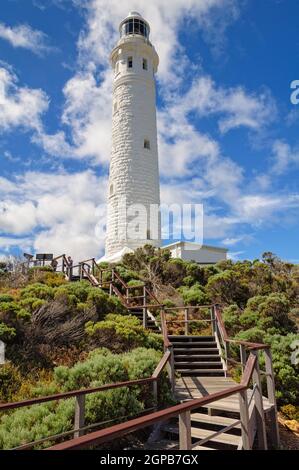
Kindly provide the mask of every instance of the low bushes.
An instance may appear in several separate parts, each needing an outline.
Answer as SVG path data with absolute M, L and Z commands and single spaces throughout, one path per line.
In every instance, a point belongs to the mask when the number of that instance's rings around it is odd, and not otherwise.
M 125 354 L 115 355 L 106 349 L 95 350 L 89 354 L 87 360 L 70 368 L 64 366 L 56 368 L 54 375 L 53 389 L 63 391 L 95 386 L 121 381 L 149 377 L 153 372 L 161 357 L 161 353 L 152 349 L 139 348 Z M 0 418 L 0 449 L 8 449 L 29 442 L 43 438 L 72 429 L 74 417 L 74 399 L 68 399 L 34 406 L 17 410 Z M 123 388 L 92 394 L 86 397 L 86 424 L 110 420 L 112 424 L 123 417 L 132 416 L 153 405 L 153 399 L 150 387 L 145 386 L 139 387 Z M 162 375 L 159 390 L 159 404 L 165 404 L 171 402 L 169 385 L 165 375 Z M 49 446 L 50 442 L 45 442 L 44 447 Z M 46 385 L 48 391 L 50 384 Z M 43 394 L 41 386 L 40 391 Z
M 104 321 L 94 323 L 89 321 L 86 325 L 86 332 L 95 343 L 101 345 L 106 346 L 117 352 L 124 351 L 140 346 L 158 349 L 158 350 L 162 348 L 162 340 L 161 335 L 156 334 L 144 329 L 139 319 L 133 316 L 128 315 L 126 316 L 111 314 L 106 316 Z
M 0 366 L 0 401 L 10 401 L 14 395 L 21 385 L 21 376 L 18 370 L 15 366 L 10 363 L 5 364 Z

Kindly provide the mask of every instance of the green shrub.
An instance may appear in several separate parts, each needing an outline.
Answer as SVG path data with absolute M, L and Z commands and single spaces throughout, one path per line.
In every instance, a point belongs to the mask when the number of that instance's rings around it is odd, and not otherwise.
M 280 411 L 284 414 L 284 416 L 290 420 L 295 420 L 299 421 L 299 406 L 290 405 L 289 403 L 289 405 L 285 405 L 281 407 Z
M 227 270 L 210 277 L 207 284 L 207 292 L 214 303 L 218 303 L 224 305 L 236 304 L 241 307 L 245 305 L 250 296 L 250 293 L 248 284 L 240 272 L 235 272 L 232 268 Z
M 0 340 L 7 342 L 11 341 L 16 335 L 16 330 L 13 328 L 8 326 L 4 323 L 0 321 Z
M 131 315 L 125 316 L 112 314 L 108 314 L 105 319 L 106 320 L 97 323 L 89 322 L 86 325 L 86 332 L 94 339 L 98 339 L 98 344 L 108 346 L 110 341 L 110 345 L 120 344 L 123 349 L 130 349 L 141 346 L 157 349 L 161 349 L 162 339 L 160 335 L 147 331 L 149 330 L 144 329 L 139 319 Z M 105 336 L 108 340 L 108 343 L 103 343 Z
M 26 297 L 20 301 L 20 305 L 32 313 L 46 303 L 46 301 L 42 299 L 40 299 L 36 297 Z
M 33 283 L 35 284 L 30 284 L 26 287 L 22 289 L 21 290 L 21 298 L 25 299 L 30 297 L 30 298 L 34 297 L 40 299 L 49 300 L 53 299 L 54 295 L 54 290 L 53 288 L 41 283 Z
M 30 319 L 30 313 L 23 308 L 22 308 L 21 304 L 15 301 L 11 302 L 1 302 L 0 305 L 0 314 L 2 319 L 6 319 L 12 322 L 16 319 L 22 319 L 26 320 Z
M 47 265 L 45 266 L 36 266 L 29 268 L 29 273 L 42 272 L 53 272 L 53 268 L 51 266 Z
M 17 368 L 13 364 L 9 363 L 5 363 L 4 365 L 0 365 L 0 402 L 2 401 L 9 402 L 14 394 L 18 389 L 21 385 L 21 376 Z
M 105 292 L 100 289 L 91 288 L 90 292 L 88 293 L 87 300 L 88 305 L 95 307 L 99 318 L 103 318 L 106 315 L 113 312 L 113 313 L 118 314 L 127 315 L 128 313 L 127 309 L 122 305 L 118 298 L 114 296 L 110 296 Z
M 178 289 L 184 301 L 185 305 L 203 305 L 207 304 L 209 300 L 207 295 L 204 289 L 198 282 L 191 287 L 190 288 L 186 287 L 182 287 Z
M 228 307 L 224 308 L 222 315 L 225 326 L 231 334 L 236 332 L 238 330 L 239 320 L 240 315 L 241 311 L 239 307 L 235 304 L 233 304 Z
M 8 294 L 0 294 L 0 303 L 8 302 L 12 302 L 14 301 L 14 297 Z
M 290 334 L 283 336 L 277 334 L 273 336 L 269 334 L 265 337 L 265 342 L 270 344 L 273 361 L 273 367 L 275 375 L 276 393 L 278 404 L 293 404 L 295 405 L 299 403 L 299 365 L 292 364 L 291 360 L 292 350 L 291 346 L 294 342 L 299 340 L 299 335 L 290 333 Z
M 171 308 L 176 306 L 176 305 L 172 300 L 168 299 L 164 299 L 163 301 L 163 305 L 167 308 Z

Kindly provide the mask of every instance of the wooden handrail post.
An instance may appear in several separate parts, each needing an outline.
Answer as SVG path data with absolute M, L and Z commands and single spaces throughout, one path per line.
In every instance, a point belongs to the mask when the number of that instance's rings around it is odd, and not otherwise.
M 272 406 L 272 410 L 269 414 L 271 421 L 271 439 L 274 447 L 279 449 L 280 441 L 279 430 L 277 416 L 277 408 L 275 392 L 275 385 L 273 365 L 272 356 L 270 348 L 266 348 L 264 351 L 265 363 L 267 378 L 267 393 L 269 402 Z
M 246 364 L 246 349 L 245 345 L 241 344 L 240 345 L 240 361 L 242 365 L 242 370 L 244 371 Z
M 185 308 L 185 335 L 188 336 L 189 334 L 189 327 L 188 318 L 189 320 L 188 315 L 188 308 Z
M 146 294 L 146 289 L 144 285 L 143 290 L 143 321 L 143 325 L 145 329 L 147 326 L 147 306 L 146 308 L 147 303 Z
M 247 390 L 246 390 L 239 393 L 240 416 L 241 423 L 242 441 L 244 450 L 250 450 L 251 448 L 250 440 L 249 435 L 249 414 L 248 405 L 247 394 Z
M 191 450 L 192 446 L 191 429 L 191 416 L 190 411 L 185 411 L 187 412 L 180 413 L 179 416 L 179 446 L 180 450 Z
M 74 433 L 74 438 L 80 437 L 80 436 L 84 434 L 84 432 L 78 429 L 84 427 L 85 421 L 85 395 L 79 395 L 76 397 L 75 408 L 75 412 L 74 427 L 76 431 Z
M 114 270 L 112 267 L 111 274 L 111 281 L 109 285 L 109 295 L 112 296 L 113 292 L 113 285 L 115 278 Z
M 83 277 L 83 267 L 82 263 L 79 263 L 79 273 L 80 281 L 82 281 Z
M 229 345 L 228 341 L 224 341 L 224 347 L 225 355 L 226 363 L 228 363 L 229 356 L 230 352 Z
M 158 379 L 157 379 L 153 381 L 153 394 L 154 406 L 157 410 L 158 406 Z
M 62 273 L 65 274 L 65 257 L 63 254 L 62 259 Z
M 253 382 L 256 386 L 254 397 L 255 403 L 255 412 L 256 416 L 257 428 L 258 441 L 259 449 L 263 450 L 267 450 L 267 440 L 266 433 L 265 416 L 263 406 L 263 399 L 261 382 L 260 375 L 259 363 L 258 359 L 259 355 L 258 351 L 254 351 L 253 353 L 257 358 L 252 378 L 253 378 Z
M 174 398 L 175 390 L 175 377 L 174 358 L 174 354 L 173 345 L 171 345 L 168 349 L 168 350 L 170 353 L 171 354 L 169 363 L 170 367 L 170 379 L 171 385 L 172 395 Z
M 214 304 L 211 308 L 211 321 L 212 335 L 215 335 L 216 333 L 216 320 L 215 311 L 215 307 Z

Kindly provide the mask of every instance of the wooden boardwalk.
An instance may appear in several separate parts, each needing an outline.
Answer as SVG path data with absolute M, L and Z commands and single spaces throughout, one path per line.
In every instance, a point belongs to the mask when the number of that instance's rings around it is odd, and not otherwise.
M 203 397 L 213 393 L 229 389 L 236 386 L 236 382 L 230 377 L 193 377 L 182 377 L 176 380 L 175 393 L 177 400 L 184 401 Z M 205 406 L 204 408 L 239 413 L 240 409 L 238 393 L 227 398 L 216 401 L 211 404 Z M 273 406 L 269 403 L 268 399 L 264 397 L 263 400 L 265 413 L 271 410 Z M 249 401 L 252 393 L 252 389 L 247 391 Z

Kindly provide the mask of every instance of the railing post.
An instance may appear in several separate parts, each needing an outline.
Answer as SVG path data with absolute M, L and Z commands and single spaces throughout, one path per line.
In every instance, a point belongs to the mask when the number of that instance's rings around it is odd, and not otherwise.
M 173 346 L 171 345 L 168 349 L 171 354 L 170 359 L 170 379 L 171 383 L 172 395 L 174 398 L 175 390 L 175 376 L 174 359 L 174 355 Z
M 79 265 L 79 273 L 80 281 L 82 281 L 83 277 L 83 266 L 80 262 Z
M 154 405 L 157 410 L 158 406 L 158 379 L 157 379 L 153 381 L 153 395 Z
M 246 364 L 247 359 L 246 356 L 246 347 L 242 344 L 240 344 L 240 361 L 242 365 L 242 370 L 244 371 Z
M 215 335 L 216 333 L 216 323 L 215 310 L 215 306 L 212 306 L 211 309 L 211 321 L 212 335 Z
M 62 273 L 65 274 L 65 258 L 63 254 L 62 259 Z
M 191 427 L 191 418 L 190 411 L 185 411 L 187 412 L 180 413 L 179 416 L 179 449 L 182 450 L 191 450 L 192 448 Z
M 146 298 L 146 289 L 144 285 L 143 290 L 143 325 L 145 329 L 147 326 L 147 315 Z
M 189 319 L 188 315 L 189 311 L 188 308 L 185 308 L 185 335 L 188 336 L 189 334 L 189 326 L 188 319 Z
M 74 427 L 76 431 L 74 433 L 74 438 L 78 438 L 84 434 L 84 432 L 78 429 L 84 427 L 85 421 L 85 395 L 79 395 L 76 397 L 75 408 L 75 412 Z
M 259 361 L 258 363 L 259 356 L 258 351 L 253 351 L 253 353 L 257 358 L 252 378 L 253 378 L 253 384 L 256 384 L 256 390 L 254 394 L 255 408 L 255 412 L 257 424 L 257 429 L 258 441 L 259 449 L 263 450 L 267 450 L 267 442 L 265 420 L 265 416 L 263 406 L 263 400 L 262 389 L 260 377 Z
M 272 443 L 275 448 L 279 448 L 280 442 L 279 430 L 277 416 L 277 407 L 275 393 L 275 387 L 274 372 L 273 367 L 272 356 L 270 348 L 266 348 L 264 351 L 267 382 L 267 393 L 269 402 L 272 406 L 272 410 L 268 414 L 271 420 L 271 439 Z
M 249 450 L 251 449 L 251 445 L 249 435 L 249 414 L 247 396 L 247 390 L 246 390 L 239 393 L 240 416 L 241 423 L 242 441 L 244 450 Z
M 113 283 L 115 279 L 114 270 L 115 269 L 112 269 L 111 274 L 111 281 L 109 287 L 109 295 L 112 296 L 113 292 Z
M 93 259 L 92 262 L 92 274 L 94 277 L 95 273 L 95 259 Z
M 230 352 L 230 346 L 228 342 L 229 341 L 225 341 L 224 339 L 224 349 L 226 358 L 226 362 L 228 365 L 228 361 Z

